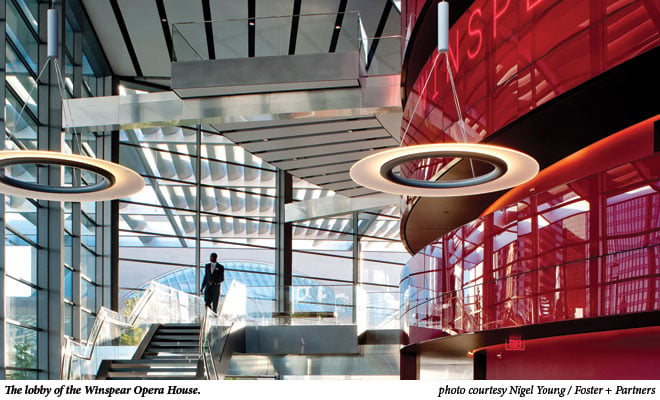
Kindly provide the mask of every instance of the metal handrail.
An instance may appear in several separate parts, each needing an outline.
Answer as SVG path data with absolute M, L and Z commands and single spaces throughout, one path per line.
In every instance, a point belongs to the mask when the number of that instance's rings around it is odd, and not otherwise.
M 67 338 L 65 344 L 62 356 L 60 375 L 62 379 L 70 379 L 72 361 L 74 358 L 88 361 L 92 359 L 101 330 L 107 321 L 119 326 L 132 327 L 141 315 L 147 305 L 157 291 L 172 292 L 176 292 L 192 296 L 186 292 L 180 291 L 153 281 L 152 281 L 128 317 L 124 317 L 120 314 L 104 307 L 101 307 L 94 322 L 88 339 L 84 342 L 84 350 L 79 353 L 73 352 L 74 345 L 83 345 L 70 338 Z

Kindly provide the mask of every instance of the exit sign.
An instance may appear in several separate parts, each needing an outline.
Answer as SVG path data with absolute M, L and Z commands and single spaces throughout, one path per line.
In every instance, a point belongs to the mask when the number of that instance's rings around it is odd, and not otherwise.
M 521 351 L 525 349 L 525 347 L 524 342 L 520 336 L 511 336 L 506 340 L 505 345 L 505 350 L 512 351 Z

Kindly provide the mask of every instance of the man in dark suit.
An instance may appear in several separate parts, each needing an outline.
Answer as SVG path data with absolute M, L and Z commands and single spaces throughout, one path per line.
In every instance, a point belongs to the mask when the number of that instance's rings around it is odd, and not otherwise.
M 210 262 L 205 265 L 205 275 L 202 284 L 201 290 L 204 294 L 204 296 L 206 307 L 210 307 L 215 312 L 217 312 L 217 308 L 220 296 L 221 285 L 224 280 L 224 267 L 217 262 L 217 253 L 210 253 Z

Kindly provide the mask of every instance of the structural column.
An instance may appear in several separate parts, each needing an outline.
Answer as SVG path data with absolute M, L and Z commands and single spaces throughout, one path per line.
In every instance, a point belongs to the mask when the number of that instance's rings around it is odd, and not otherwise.
M 72 224 L 71 229 L 72 239 L 71 248 L 72 254 L 71 267 L 73 268 L 72 281 L 73 308 L 72 313 L 72 330 L 71 334 L 74 339 L 88 339 L 81 337 L 81 243 L 82 236 L 81 219 L 82 208 L 80 202 L 72 202 L 71 209 Z M 82 35 L 76 31 L 74 34 L 73 65 L 73 98 L 80 98 L 82 94 Z M 82 145 L 82 135 L 74 130 L 70 130 L 70 134 L 72 139 L 71 148 L 73 154 L 83 154 Z M 82 186 L 82 180 L 81 171 L 73 169 L 74 186 Z
M 353 290 L 352 288 L 353 295 L 352 322 L 356 324 L 358 323 L 358 306 L 366 307 L 368 304 L 359 304 L 358 299 L 358 295 L 360 280 L 360 250 L 359 213 L 355 211 L 352 215 L 352 223 L 353 239 L 352 250 L 353 272 Z
M 38 308 L 38 359 L 39 379 L 59 379 L 64 330 L 63 312 L 64 286 L 63 259 L 63 212 L 61 203 L 52 201 L 39 201 L 37 216 L 39 229 L 38 240 L 39 248 L 37 254 L 37 282 L 40 289 L 37 296 Z M 55 65 L 51 62 L 39 85 L 38 102 L 39 125 L 38 130 L 38 149 L 43 150 L 61 151 L 62 103 L 57 84 Z M 39 70 L 47 61 L 47 12 L 49 4 L 40 2 L 39 7 Z M 60 167 L 40 167 L 38 171 L 38 182 L 43 185 L 62 186 Z M 64 14 L 60 3 L 54 6 L 59 12 L 59 37 L 63 37 Z M 58 50 L 61 56 L 61 46 Z
M 201 144 L 202 132 L 201 125 L 196 125 L 196 165 L 195 169 L 196 195 L 195 200 L 196 204 L 195 217 L 195 293 L 200 296 L 201 276 L 201 190 L 201 164 L 202 166 L 201 155 L 202 142 Z
M 110 265 L 109 272 L 110 302 L 111 309 L 115 311 L 119 311 L 119 200 L 112 200 L 110 204 Z M 120 159 L 119 155 L 120 149 L 120 133 L 117 129 L 110 132 L 110 160 L 115 163 L 119 163 Z M 119 80 L 113 77 L 106 79 L 109 81 L 111 93 L 108 95 L 118 95 L 118 90 Z
M 286 313 L 292 311 L 289 291 L 292 285 L 292 223 L 285 223 L 285 204 L 293 200 L 293 189 L 292 176 L 279 168 L 276 174 L 276 191 L 277 195 L 276 200 L 277 204 L 276 213 L 276 311 Z
M 5 289 L 5 263 L 0 261 L 0 354 L 4 355 L 0 359 L 0 380 L 6 379 L 5 370 L 5 356 L 6 352 L 5 345 Z M 5 196 L 0 193 L 0 260 L 5 260 Z M 0 98 L 5 98 L 5 93 L 6 71 L 4 66 L 6 65 L 6 45 L 2 45 L 0 49 L 0 76 L 1 83 L 0 86 Z M 0 20 L 6 21 L 6 6 L 5 1 L 0 1 Z M 0 39 L 3 44 L 6 43 L 6 24 L 0 24 Z M 4 112 L 0 116 L 0 129 L 5 132 Z M 0 150 L 4 149 L 5 142 L 4 137 L 0 142 Z

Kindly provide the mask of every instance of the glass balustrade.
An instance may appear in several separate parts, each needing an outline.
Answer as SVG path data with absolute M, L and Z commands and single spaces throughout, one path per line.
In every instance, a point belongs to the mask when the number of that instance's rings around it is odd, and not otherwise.
M 63 379 L 95 379 L 102 360 L 131 359 L 140 344 L 154 324 L 175 323 L 200 323 L 200 355 L 206 379 L 223 379 L 233 349 L 232 334 L 247 326 L 302 325 L 358 325 L 358 334 L 368 329 L 399 329 L 398 291 L 370 291 L 359 285 L 328 285 L 288 286 L 281 288 L 252 286 L 248 287 L 237 281 L 232 281 L 227 292 L 223 297 L 217 314 L 205 307 L 203 298 L 153 282 L 133 304 L 131 310 L 124 315 L 102 307 L 99 311 L 88 340 L 83 343 L 68 339 L 64 348 L 61 375 Z
M 237 58 L 358 52 L 360 76 L 387 75 L 401 75 L 401 35 L 369 38 L 367 35 L 358 12 L 345 12 L 347 13 L 312 14 L 221 20 L 216 21 L 176 23 L 172 25 L 173 55 L 175 62 L 239 59 Z M 328 32 L 332 33 L 328 42 Z
M 94 322 L 87 341 L 79 342 L 69 339 L 65 343 L 63 354 L 61 375 L 62 379 L 95 379 L 100 363 L 105 359 L 131 359 L 138 346 L 153 324 L 158 323 L 190 323 L 201 322 L 204 314 L 204 302 L 202 298 L 153 282 L 152 281 L 139 300 L 135 301 L 131 311 L 123 315 L 108 309 L 101 307 Z

